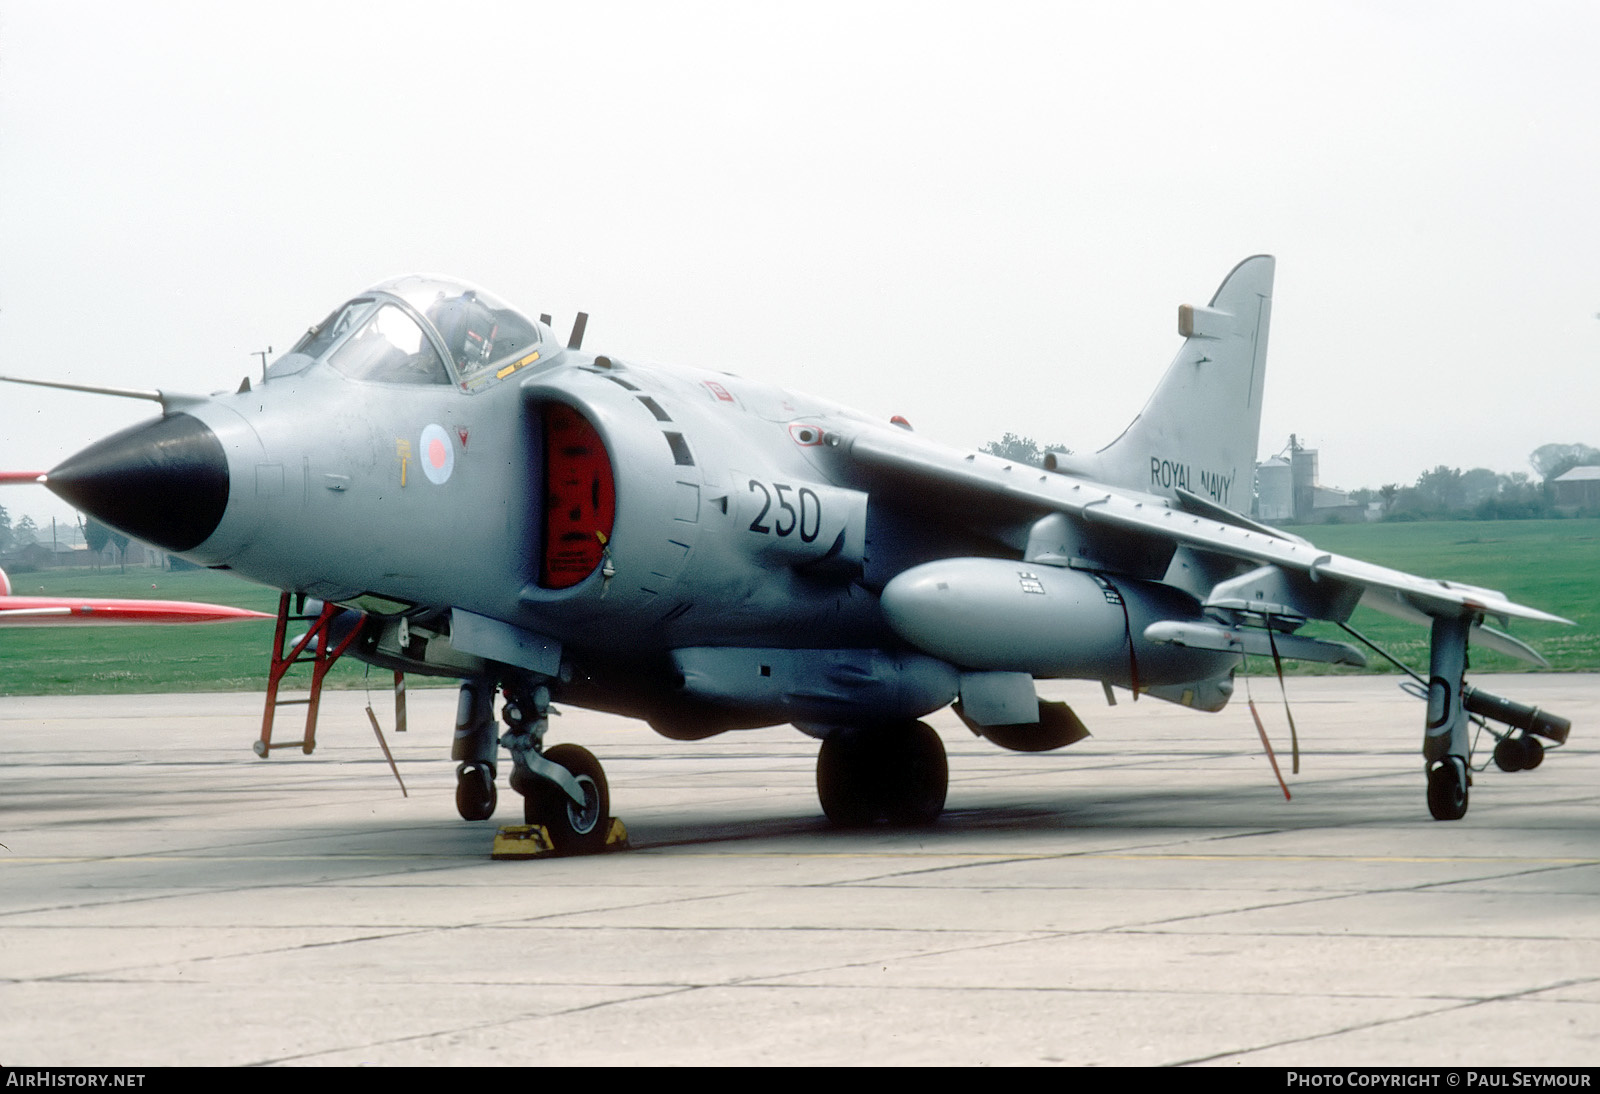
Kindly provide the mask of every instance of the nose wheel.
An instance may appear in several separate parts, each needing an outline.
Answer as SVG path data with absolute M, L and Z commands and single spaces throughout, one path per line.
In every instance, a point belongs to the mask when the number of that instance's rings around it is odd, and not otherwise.
M 556 854 L 587 854 L 605 849 L 613 822 L 609 814 L 609 790 L 602 766 L 588 750 L 571 743 L 542 747 L 550 713 L 549 692 L 543 685 L 528 689 L 508 684 L 502 716 L 509 730 L 501 742 L 512 753 L 513 763 L 509 781 L 513 790 L 523 795 L 526 826 L 544 828 Z
M 584 801 L 581 806 L 559 785 L 531 774 L 515 779 L 512 785 L 524 794 L 524 815 L 527 825 L 544 825 L 557 852 L 563 854 L 588 854 L 604 849 L 610 824 L 608 784 L 601 764 L 586 748 L 572 744 L 560 744 L 543 751 L 544 759 L 567 770 L 583 792 Z

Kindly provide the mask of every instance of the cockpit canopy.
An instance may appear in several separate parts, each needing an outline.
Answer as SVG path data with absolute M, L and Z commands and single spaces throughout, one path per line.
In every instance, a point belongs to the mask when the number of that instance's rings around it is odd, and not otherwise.
M 321 323 L 307 332 L 288 354 L 273 363 L 266 378 L 297 373 L 320 359 L 351 379 L 369 382 L 417 384 L 455 384 L 462 390 L 474 391 L 540 360 L 546 331 L 496 297 L 467 283 L 436 277 L 411 275 L 384 282 L 340 306 Z

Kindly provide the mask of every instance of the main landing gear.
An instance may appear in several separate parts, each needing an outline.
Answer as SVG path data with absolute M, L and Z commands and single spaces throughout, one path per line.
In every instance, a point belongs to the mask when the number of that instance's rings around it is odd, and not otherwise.
M 948 768 L 944 747 L 937 733 L 921 721 L 903 721 L 875 726 L 837 730 L 823 740 L 817 761 L 817 790 L 822 807 L 829 820 L 840 827 L 861 827 L 883 820 L 893 825 L 918 826 L 933 823 L 943 810 L 948 786 Z

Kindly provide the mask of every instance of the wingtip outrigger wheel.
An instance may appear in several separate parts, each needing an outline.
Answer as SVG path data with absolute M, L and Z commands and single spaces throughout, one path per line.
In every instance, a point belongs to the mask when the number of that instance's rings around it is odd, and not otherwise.
M 1431 766 L 1428 772 L 1427 800 L 1430 813 L 1435 820 L 1458 820 L 1465 816 L 1468 807 L 1470 778 L 1466 765 L 1461 757 L 1452 755 Z
M 1476 616 L 1434 617 L 1431 645 L 1427 724 L 1423 750 L 1428 777 L 1427 799 L 1431 815 L 1437 820 L 1456 820 L 1466 815 L 1471 781 L 1470 766 L 1469 716 L 1498 721 L 1519 732 L 1500 737 L 1493 753 L 1495 764 L 1505 771 L 1530 770 L 1542 764 L 1545 748 L 1540 737 L 1562 745 L 1568 738 L 1572 724 L 1566 718 L 1465 685 L 1467 642 Z

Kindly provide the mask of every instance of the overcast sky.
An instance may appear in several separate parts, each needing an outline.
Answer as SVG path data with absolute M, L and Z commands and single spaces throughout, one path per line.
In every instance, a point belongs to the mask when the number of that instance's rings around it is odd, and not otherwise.
M 0 3 L 0 373 L 197 392 L 231 388 L 345 297 L 398 272 L 436 271 L 474 280 L 565 331 L 577 309 L 592 312 L 585 349 L 738 372 L 911 421 L 920 433 L 968 448 L 1012 431 L 1086 451 L 1110 441 L 1139 409 L 1177 348 L 1176 305 L 1205 302 L 1237 260 L 1262 251 L 1279 256 L 1261 454 L 1279 451 L 1292 431 L 1321 451 L 1322 482 L 1347 488 L 1413 480 L 1433 464 L 1529 471 L 1525 456 L 1542 442 L 1600 441 L 1600 4 L 1589 3 L 788 3 L 269 3 Z M 0 386 L 0 469 L 46 468 L 153 405 Z M 68 513 L 33 487 L 0 494 L 13 516 Z

